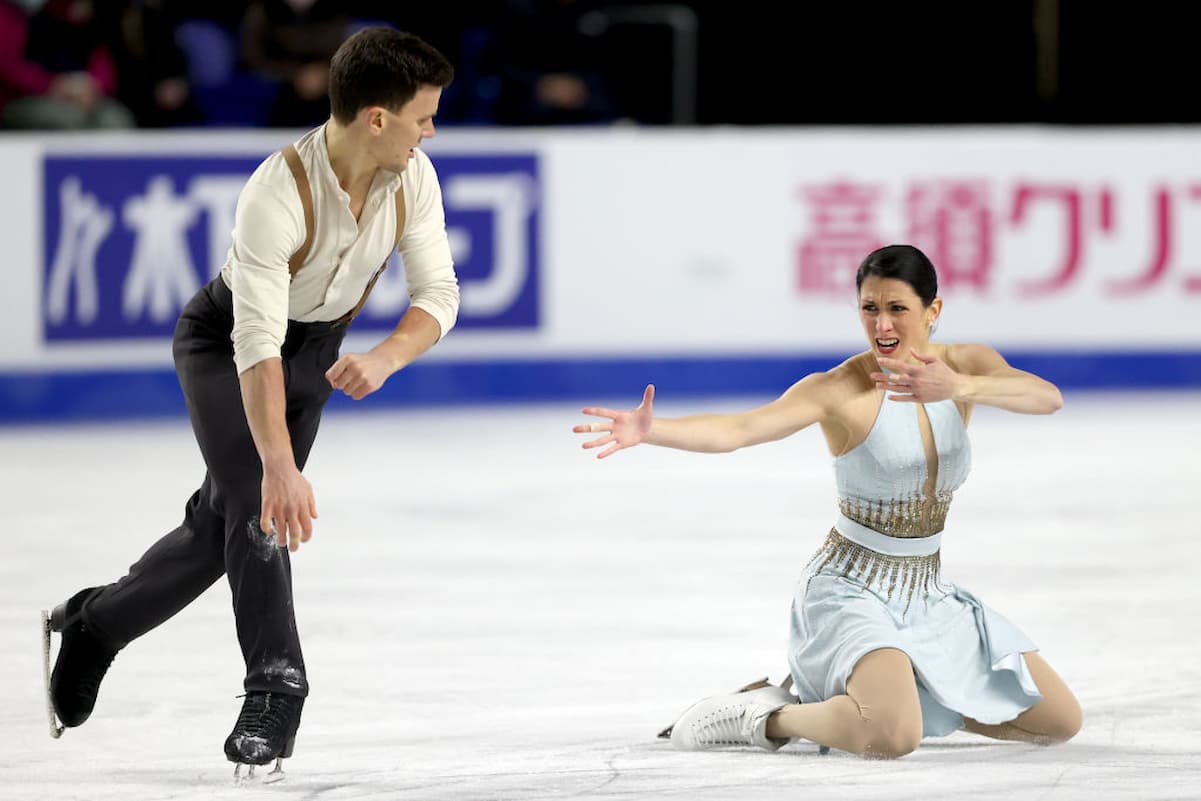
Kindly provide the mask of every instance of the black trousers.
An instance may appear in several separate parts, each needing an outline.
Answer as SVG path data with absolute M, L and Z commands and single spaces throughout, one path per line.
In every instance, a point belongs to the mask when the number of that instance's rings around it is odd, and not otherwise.
M 246 665 L 245 689 L 307 695 L 308 684 L 294 616 L 289 552 L 260 531 L 262 466 L 246 420 L 230 337 L 233 323 L 231 294 L 220 276 L 199 291 L 182 312 L 173 340 L 174 359 L 195 435 L 208 470 L 202 484 L 186 504 L 183 522 L 151 546 L 122 579 L 95 592 L 84 606 L 83 619 L 100 636 L 115 647 L 122 647 L 179 612 L 224 574 L 229 578 L 238 638 Z M 289 323 L 281 354 L 286 390 L 286 419 L 298 468 L 304 467 L 318 429 L 322 409 L 332 390 L 323 373 L 336 361 L 346 327 L 343 323 Z

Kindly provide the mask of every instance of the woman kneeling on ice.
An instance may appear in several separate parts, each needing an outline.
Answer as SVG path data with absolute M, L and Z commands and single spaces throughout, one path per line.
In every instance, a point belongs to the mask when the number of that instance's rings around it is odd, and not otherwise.
M 965 481 L 971 461 L 966 426 L 976 403 L 1025 414 L 1050 414 L 1063 406 L 1059 389 L 1035 375 L 1012 368 L 993 348 L 978 344 L 934 344 L 929 339 L 942 307 L 934 267 L 922 252 L 908 245 L 892 245 L 870 253 L 858 269 L 859 310 L 869 348 L 827 372 L 808 375 L 771 403 L 739 414 L 705 414 L 673 419 L 652 416 L 653 385 L 647 387 L 642 404 L 634 410 L 583 409 L 604 422 L 576 425 L 574 432 L 603 434 L 583 444 L 603 457 L 641 443 L 698 452 L 724 452 L 784 438 L 818 422 L 834 457 L 839 513 L 832 531 L 808 565 L 793 602 L 789 656 L 791 680 L 799 697 L 761 682 L 737 693 L 704 699 L 690 707 L 670 729 L 671 742 L 687 750 L 751 744 L 774 750 L 795 737 L 865 756 L 888 758 L 912 753 L 924 736 L 942 736 L 963 728 L 992 738 L 1048 743 L 1069 740 L 1081 728 L 1081 709 L 1072 693 L 1016 626 L 961 587 L 940 579 L 939 545 L 952 494 Z

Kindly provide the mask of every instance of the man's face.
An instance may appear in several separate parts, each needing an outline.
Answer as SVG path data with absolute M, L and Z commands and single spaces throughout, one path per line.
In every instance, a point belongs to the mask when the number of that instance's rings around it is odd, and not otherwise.
M 376 157 L 382 167 L 399 173 L 405 169 L 423 139 L 433 137 L 436 133 L 433 120 L 437 110 L 442 91 L 440 86 L 422 86 L 411 100 L 394 113 L 386 110 L 382 116 L 382 126 L 376 141 Z

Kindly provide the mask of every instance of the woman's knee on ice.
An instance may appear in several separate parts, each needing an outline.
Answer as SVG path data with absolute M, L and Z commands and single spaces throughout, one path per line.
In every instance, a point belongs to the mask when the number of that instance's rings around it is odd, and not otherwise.
M 1070 740 L 1080 731 L 1083 721 L 1083 714 L 1078 700 L 1063 680 L 1036 651 L 1022 654 L 1043 697 L 1041 701 L 1021 715 L 1014 721 L 1021 729 L 1038 735 L 1041 740 L 1049 744 Z
M 1066 684 L 1037 653 L 1024 655 L 1043 697 L 1041 701 L 1018 717 L 1015 722 L 1020 728 L 1038 735 L 1041 740 L 1049 744 L 1068 741 L 1080 731 L 1083 721 L 1083 714 L 1078 700 Z
M 1039 734 L 1046 738 L 1049 744 L 1066 742 L 1076 736 L 1082 727 L 1083 721 L 1083 713 L 1076 698 L 1072 697 L 1058 705 L 1054 715 L 1047 716 L 1044 720 L 1040 721 Z
M 900 758 L 916 750 L 920 743 L 922 731 L 920 721 L 915 726 L 911 721 L 885 727 L 881 726 L 873 727 L 862 755 L 870 758 L 889 759 Z
M 922 737 L 922 722 L 919 716 L 915 717 L 902 714 L 888 713 L 883 715 L 870 717 L 862 716 L 856 739 L 856 752 L 867 758 L 886 759 L 893 759 L 905 756 L 918 748 Z

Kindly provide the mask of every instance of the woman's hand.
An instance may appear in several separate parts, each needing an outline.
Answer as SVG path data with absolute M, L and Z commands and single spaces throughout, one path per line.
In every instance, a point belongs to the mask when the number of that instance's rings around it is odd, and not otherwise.
M 617 411 L 605 408 L 589 407 L 582 409 L 583 414 L 608 419 L 604 422 L 577 425 L 572 429 L 574 433 L 604 433 L 601 437 L 585 442 L 582 447 L 588 449 L 609 446 L 598 454 L 596 458 L 604 458 L 620 450 L 645 442 L 649 437 L 653 418 L 652 409 L 654 394 L 654 385 L 647 385 L 641 404 L 635 409 L 624 411 Z
M 876 388 L 886 390 L 890 400 L 904 402 L 929 403 L 958 398 L 965 378 L 935 356 L 925 356 L 912 349 L 911 353 L 920 364 L 915 364 L 885 357 L 876 357 L 879 365 L 890 372 L 872 372 L 871 377 L 875 382 Z

